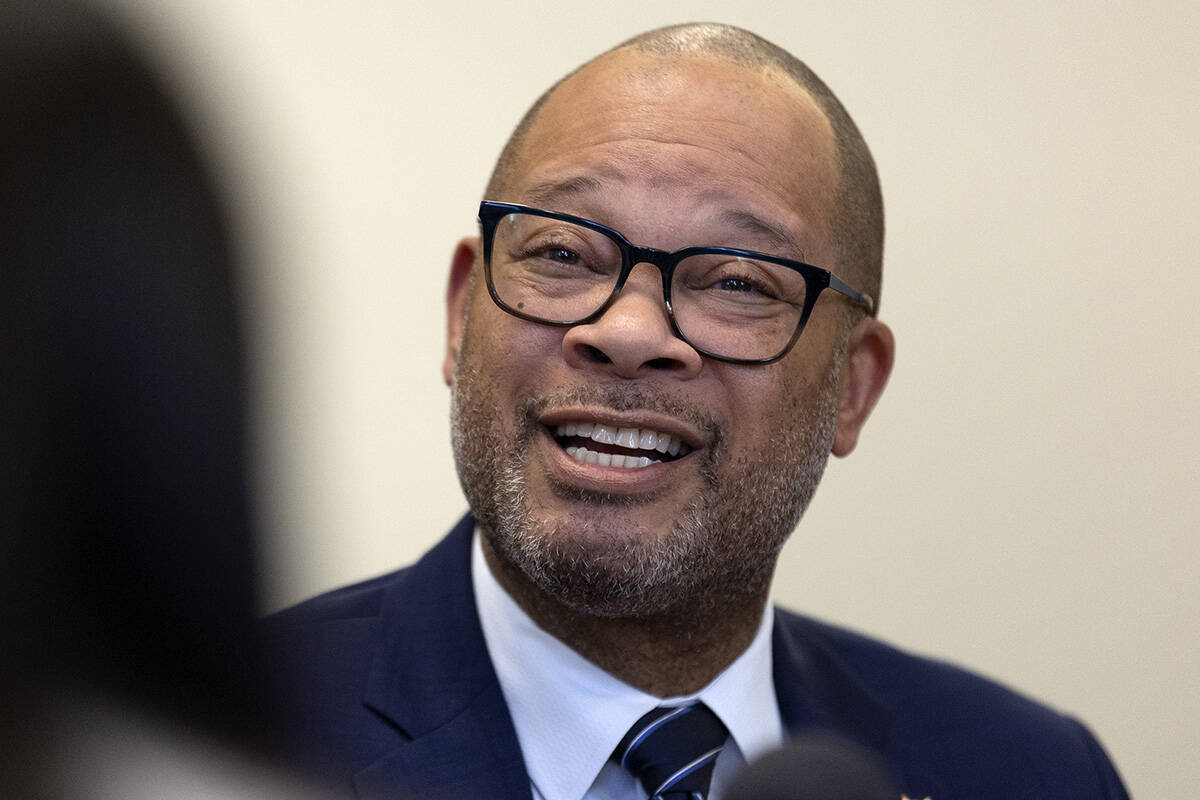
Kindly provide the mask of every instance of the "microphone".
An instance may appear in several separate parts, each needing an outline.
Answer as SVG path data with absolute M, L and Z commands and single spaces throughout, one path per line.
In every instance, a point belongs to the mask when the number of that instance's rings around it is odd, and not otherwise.
M 847 740 L 830 734 L 808 734 L 793 739 L 782 747 L 747 765 L 737 776 L 724 796 L 724 800 L 898 800 L 902 794 L 877 754 Z

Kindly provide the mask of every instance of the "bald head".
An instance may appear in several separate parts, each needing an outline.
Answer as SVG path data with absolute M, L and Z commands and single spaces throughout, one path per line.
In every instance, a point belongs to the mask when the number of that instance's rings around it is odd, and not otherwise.
M 498 160 L 486 192 L 487 198 L 505 200 L 524 148 L 544 106 L 559 88 L 592 64 L 625 51 L 648 53 L 671 60 L 700 57 L 720 59 L 751 70 L 770 70 L 785 76 L 804 90 L 825 117 L 832 133 L 838 179 L 831 200 L 828 224 L 836 255 L 836 264 L 822 264 L 853 285 L 875 297 L 877 309 L 881 278 L 884 223 L 879 181 L 871 154 L 856 125 L 833 93 L 805 64 L 783 49 L 750 32 L 731 26 L 712 23 L 693 23 L 657 29 L 628 40 L 582 65 L 552 86 L 532 105 L 515 129 Z M 784 171 L 801 169 L 802 159 L 782 159 L 777 168 Z

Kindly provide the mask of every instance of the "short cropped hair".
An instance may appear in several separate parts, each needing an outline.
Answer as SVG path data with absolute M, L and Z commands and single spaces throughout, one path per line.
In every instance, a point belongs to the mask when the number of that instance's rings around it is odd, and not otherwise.
M 876 167 L 866 142 L 847 111 L 826 84 L 799 59 L 776 45 L 744 29 L 717 23 L 687 23 L 652 30 L 630 39 L 593 58 L 555 83 L 533 103 L 516 127 L 500 155 L 485 192 L 489 199 L 509 199 L 502 196 L 512 177 L 523 143 L 542 108 L 558 87 L 589 64 L 615 51 L 629 49 L 665 56 L 708 55 L 750 68 L 773 67 L 783 72 L 811 95 L 832 126 L 838 162 L 839 180 L 830 221 L 837 257 L 836 270 L 841 278 L 873 297 L 878 310 L 881 283 L 884 225 L 882 199 Z

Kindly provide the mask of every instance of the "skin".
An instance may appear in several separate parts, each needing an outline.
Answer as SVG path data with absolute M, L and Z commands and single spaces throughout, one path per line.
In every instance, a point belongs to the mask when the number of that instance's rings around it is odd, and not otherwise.
M 891 370 L 894 346 L 889 329 L 874 318 L 845 324 L 852 309 L 831 291 L 823 294 L 800 340 L 786 358 L 767 366 L 732 365 L 702 357 L 670 332 L 656 269 L 637 265 L 619 299 L 596 323 L 563 329 L 520 321 L 497 308 L 487 295 L 478 239 L 461 241 L 451 264 L 445 380 L 455 389 L 456 451 L 465 492 L 484 525 L 484 553 L 496 578 L 537 623 L 617 678 L 662 698 L 700 690 L 747 647 L 761 617 L 777 552 L 798 520 L 830 452 L 841 457 L 851 452 Z M 806 92 L 772 69 L 749 69 L 707 55 L 669 58 L 628 49 L 609 54 L 579 71 L 550 97 L 529 133 L 504 196 L 495 198 L 576 214 L 614 227 L 638 244 L 673 250 L 692 245 L 732 246 L 765 251 L 837 269 L 828 218 L 838 173 L 830 125 Z M 593 420 L 668 431 L 684 438 L 695 450 L 684 459 L 638 471 L 583 465 L 568 458 L 544 429 L 566 420 Z M 515 516 L 530 521 L 534 539 L 570 570 L 556 583 L 533 571 L 493 529 L 488 489 L 497 474 L 522 488 Z M 659 589 L 621 594 L 622 582 L 638 563 L 670 562 L 678 550 L 676 573 L 650 572 Z M 685 542 L 677 522 L 692 515 L 708 520 Z

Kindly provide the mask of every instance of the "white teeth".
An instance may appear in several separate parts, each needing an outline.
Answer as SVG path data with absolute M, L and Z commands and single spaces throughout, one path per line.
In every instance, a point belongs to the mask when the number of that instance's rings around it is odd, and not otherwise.
M 589 422 L 570 422 L 557 425 L 554 429 L 555 436 L 562 438 L 578 436 L 602 444 L 667 454 L 674 457 L 687 455 L 692 449 L 675 436 L 650 429 L 641 429 L 629 427 L 618 427 Z M 630 468 L 644 466 L 649 463 L 662 463 L 657 460 L 652 461 L 636 456 L 611 457 L 607 465 L 622 466 Z M 604 463 L 588 458 L 588 454 L 596 455 L 583 447 L 568 448 L 568 452 L 579 461 L 589 460 L 593 463 Z
M 565 450 L 573 459 L 586 463 L 630 469 L 642 468 L 654 464 L 663 463 L 659 460 L 653 460 L 644 456 L 629 456 L 617 454 L 611 454 L 588 450 L 586 447 L 569 447 Z
M 558 437 L 568 437 L 577 436 L 591 439 L 599 443 L 619 446 L 631 449 L 654 450 L 660 453 L 669 453 L 673 456 L 687 453 L 690 449 L 685 446 L 678 437 L 649 429 L 627 428 L 618 428 L 596 423 L 581 423 L 562 423 L 554 428 L 554 434 Z
M 616 435 L 613 429 L 600 424 L 596 424 L 593 429 L 590 437 L 592 440 L 602 444 L 616 444 Z

